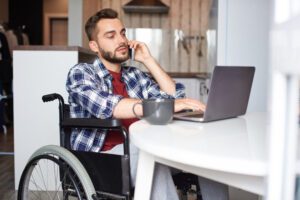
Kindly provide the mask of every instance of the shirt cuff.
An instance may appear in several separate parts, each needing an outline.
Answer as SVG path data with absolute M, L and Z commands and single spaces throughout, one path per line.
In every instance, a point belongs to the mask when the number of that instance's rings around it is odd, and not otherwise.
M 175 86 L 176 92 L 174 96 L 176 98 L 184 98 L 186 96 L 185 91 L 185 86 L 181 83 L 176 83 Z

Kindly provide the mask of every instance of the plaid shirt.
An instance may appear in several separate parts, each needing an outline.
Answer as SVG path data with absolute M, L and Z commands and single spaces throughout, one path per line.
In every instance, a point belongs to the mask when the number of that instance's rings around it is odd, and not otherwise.
M 74 118 L 99 118 L 104 119 L 112 117 L 113 111 L 114 108 L 123 97 L 122 96 L 113 94 L 112 77 L 99 58 L 94 61 L 94 64 L 80 63 L 71 68 L 68 75 L 66 85 L 67 92 L 69 93 L 70 116 Z M 176 95 L 171 96 L 160 90 L 158 84 L 147 74 L 136 68 L 132 67 L 122 66 L 122 80 L 125 83 L 128 94 L 131 98 L 143 99 L 168 98 L 181 98 L 185 96 L 184 87 L 181 83 L 176 83 Z M 93 130 L 87 129 L 74 129 L 71 136 L 71 145 L 74 150 L 99 152 L 103 146 L 106 135 L 105 131 L 94 129 Z

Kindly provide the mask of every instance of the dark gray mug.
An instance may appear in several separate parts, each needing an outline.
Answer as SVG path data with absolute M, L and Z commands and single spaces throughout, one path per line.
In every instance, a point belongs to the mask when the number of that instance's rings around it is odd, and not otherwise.
M 140 103 L 135 103 L 133 107 L 133 112 L 137 118 L 142 119 L 144 119 L 151 124 L 158 125 L 163 125 L 168 123 L 172 121 L 174 112 L 174 99 L 145 99 Z M 143 109 L 143 117 L 139 117 L 135 112 L 135 106 L 139 104 L 142 105 Z

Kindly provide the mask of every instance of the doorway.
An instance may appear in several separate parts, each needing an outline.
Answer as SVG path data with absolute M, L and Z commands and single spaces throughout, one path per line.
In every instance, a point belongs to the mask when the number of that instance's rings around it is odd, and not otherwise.
M 58 14 L 50 13 L 52 14 L 47 13 L 49 14 L 45 14 L 44 25 L 44 45 L 59 45 L 66 46 L 68 43 L 68 16 L 65 14 Z

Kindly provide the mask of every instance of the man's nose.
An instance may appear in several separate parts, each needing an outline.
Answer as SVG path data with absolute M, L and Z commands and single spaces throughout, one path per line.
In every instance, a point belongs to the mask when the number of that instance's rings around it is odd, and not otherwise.
M 118 38 L 118 42 L 119 44 L 123 43 L 127 44 L 128 40 L 126 36 L 121 35 L 120 34 Z

